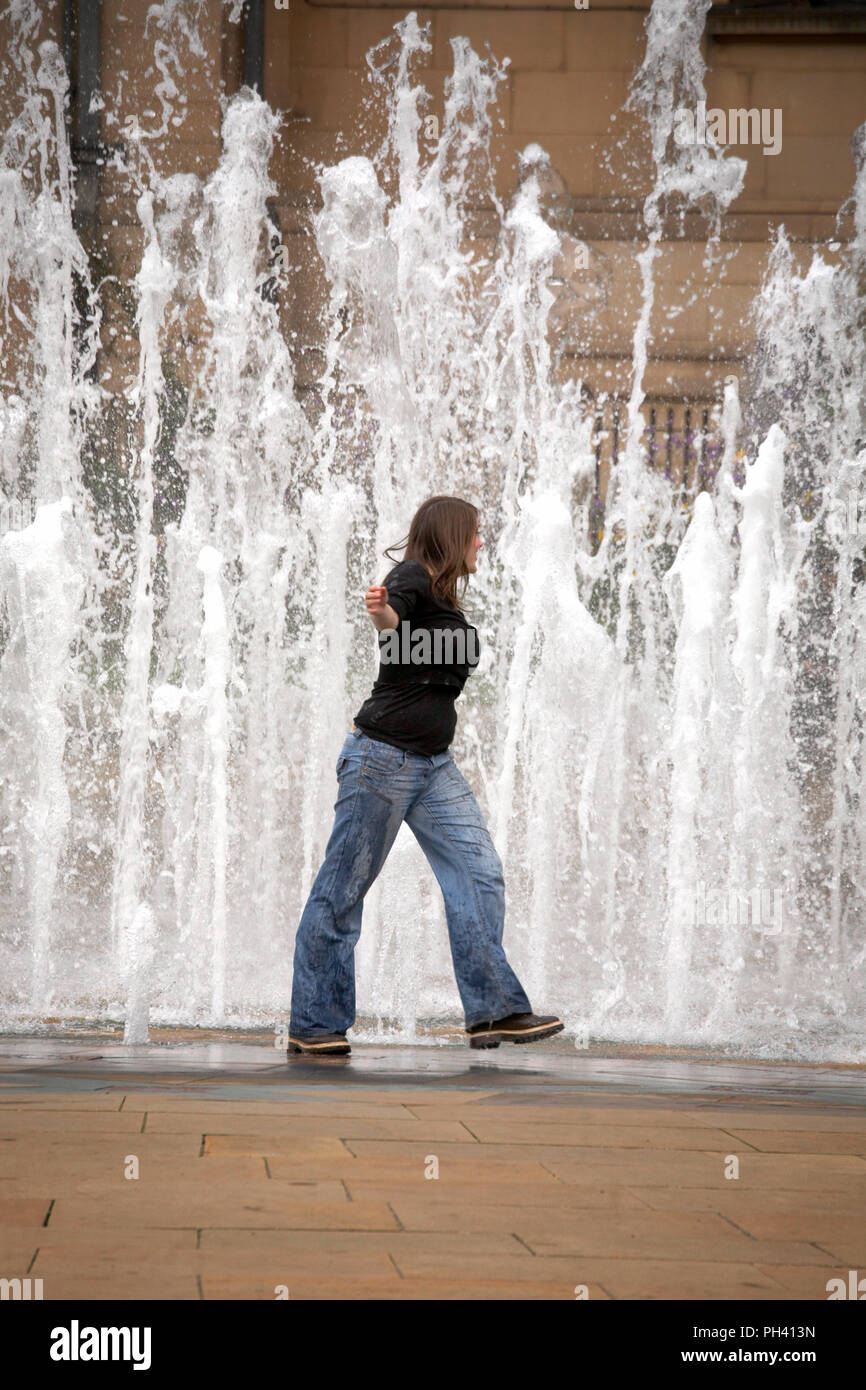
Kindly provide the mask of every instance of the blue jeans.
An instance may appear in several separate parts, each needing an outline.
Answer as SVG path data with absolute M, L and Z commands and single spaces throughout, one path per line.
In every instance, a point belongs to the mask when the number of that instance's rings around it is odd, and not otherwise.
M 505 904 L 502 866 L 472 790 L 448 751 L 428 757 L 407 752 L 366 736 L 356 729 L 347 736 L 335 765 L 340 790 L 335 806 L 335 821 L 322 863 L 302 915 L 295 942 L 290 1027 L 291 1036 L 305 1040 L 321 1034 L 345 1033 L 355 1022 L 354 950 L 361 930 L 363 898 L 380 872 L 404 819 L 411 828 L 436 876 L 443 893 L 452 959 L 467 1028 L 512 1014 L 532 1012 L 530 1002 L 507 961 L 502 946 Z

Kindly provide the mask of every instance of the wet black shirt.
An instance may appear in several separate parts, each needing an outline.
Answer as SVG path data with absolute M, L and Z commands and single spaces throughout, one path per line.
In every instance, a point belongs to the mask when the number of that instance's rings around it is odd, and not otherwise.
M 379 672 L 370 695 L 354 717 L 355 725 L 368 736 L 413 753 L 429 756 L 448 750 L 456 728 L 455 702 L 468 676 L 478 664 L 478 633 L 459 611 L 434 596 L 428 570 L 418 561 L 401 561 L 386 576 L 387 601 L 401 619 L 399 629 L 379 633 Z

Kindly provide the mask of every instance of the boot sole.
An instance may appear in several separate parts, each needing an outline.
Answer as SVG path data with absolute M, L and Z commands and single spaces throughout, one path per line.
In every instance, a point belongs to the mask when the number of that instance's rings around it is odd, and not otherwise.
M 470 1046 L 475 1049 L 489 1049 L 497 1047 L 504 1041 L 522 1044 L 540 1040 L 554 1035 L 564 1030 L 564 1023 L 553 1024 L 532 1030 L 499 1030 L 491 1033 L 469 1035 Z
M 346 1042 L 332 1042 L 320 1044 L 299 1042 L 291 1039 L 287 1051 L 287 1055 L 296 1054 L 318 1056 L 335 1056 L 346 1055 L 351 1052 L 351 1046 Z

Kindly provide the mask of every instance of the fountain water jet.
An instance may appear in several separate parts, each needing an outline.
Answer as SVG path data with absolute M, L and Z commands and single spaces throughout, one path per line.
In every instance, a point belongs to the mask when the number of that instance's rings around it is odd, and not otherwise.
M 798 279 L 781 235 L 757 306 L 758 352 L 746 401 L 726 388 L 723 464 L 715 493 L 697 498 L 691 523 L 674 509 L 668 484 L 645 467 L 642 412 L 657 259 L 669 204 L 708 211 L 711 254 L 721 216 L 740 188 L 742 162 L 708 149 L 673 150 L 673 108 L 703 95 L 699 44 L 707 0 L 655 0 L 633 102 L 647 115 L 655 154 L 624 456 L 613 475 L 602 546 L 590 553 L 585 493 L 594 473 L 592 422 L 577 381 L 563 380 L 551 338 L 551 311 L 564 238 L 543 215 L 550 161 L 537 145 L 522 152 L 518 191 L 504 207 L 489 165 L 490 113 L 505 68 L 456 39 L 441 136 L 423 156 L 418 143 L 426 96 L 411 74 L 430 37 L 410 14 L 369 60 L 390 123 L 383 147 L 321 171 L 322 207 L 312 228 L 330 286 L 316 399 L 305 416 L 272 296 L 269 162 L 279 122 L 259 97 L 244 91 L 225 105 L 221 164 L 210 179 L 158 179 L 143 136 L 133 150 L 146 252 L 138 278 L 138 439 L 126 462 L 138 505 L 125 547 L 123 696 L 111 688 L 96 605 L 108 545 L 89 541 L 81 458 L 89 415 L 85 361 L 70 351 L 70 265 L 87 266 L 65 231 L 59 257 L 26 256 L 50 241 L 16 172 L 21 148 L 4 145 L 3 186 L 11 190 L 14 271 L 0 270 L 6 296 L 22 277 L 45 302 L 44 341 L 55 346 L 2 402 L 4 487 L 28 430 L 38 442 L 48 500 L 75 497 L 75 518 L 4 541 L 5 613 L 1 674 L 3 920 L 11 920 L 20 884 L 7 865 L 31 866 L 46 886 L 27 919 L 1 940 L 4 1016 L 15 1025 L 35 980 L 63 974 L 63 996 L 34 995 L 40 1007 L 126 1019 L 128 1042 L 146 1039 L 148 1022 L 262 1024 L 288 1008 L 291 936 L 330 827 L 335 752 L 373 677 L 375 648 L 359 599 L 418 502 L 432 491 L 459 491 L 480 502 L 489 558 L 472 588 L 483 662 L 461 699 L 456 755 L 479 790 L 506 867 L 509 953 L 539 1007 L 559 1010 L 576 1037 L 725 1046 L 758 1055 L 853 1056 L 862 1009 L 853 972 L 862 957 L 862 611 L 859 543 L 840 522 L 839 502 L 862 475 L 862 167 L 854 193 L 855 237 L 841 270 L 816 255 L 811 272 Z M 459 1018 L 441 905 L 414 840 L 404 830 L 368 902 L 358 956 L 359 1012 L 399 1039 L 416 1039 L 419 1020 Z M 28 691 L 23 626 L 37 600 L 14 586 L 26 550 L 59 589 L 57 649 L 95 659 L 46 676 L 53 740 L 44 783 L 60 813 L 42 861 L 19 809 L 48 805 L 28 780 L 39 767 L 36 724 L 13 724 Z M 174 319 L 186 315 L 196 328 L 185 411 L 171 445 L 184 482 L 177 516 L 154 545 L 155 474 Z M 816 683 L 808 665 L 826 580 L 834 596 L 826 650 L 840 683 L 818 726 L 803 714 Z M 783 894 L 782 924 L 686 916 L 705 889 L 726 902 L 764 888 Z M 92 740 L 102 727 L 116 737 L 117 766 L 94 810 Z M 83 890 L 69 866 L 89 843 L 113 848 L 112 892 L 92 870 Z M 159 7 L 164 127 L 172 98 L 171 6 Z M 473 240 L 472 204 L 482 200 L 501 228 L 494 244 Z M 60 132 L 34 101 L 29 151 Z M 62 406 L 40 391 L 59 361 Z M 48 671 L 52 635 L 40 628 L 32 643 Z M 837 740 L 828 765 L 812 732 Z M 54 182 L 53 215 L 69 220 Z M 807 516 L 802 485 L 819 500 Z

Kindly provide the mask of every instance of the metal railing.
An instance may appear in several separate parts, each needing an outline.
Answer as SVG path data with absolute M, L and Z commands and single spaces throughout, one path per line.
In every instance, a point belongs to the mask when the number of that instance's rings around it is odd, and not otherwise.
M 647 400 L 642 407 L 644 426 L 641 442 L 647 466 L 665 477 L 674 492 L 677 505 L 688 509 L 698 492 L 712 488 L 720 462 L 723 446 L 718 426 L 718 412 L 711 403 L 672 402 Z M 595 466 L 594 494 L 590 506 L 590 533 L 595 545 L 601 539 L 608 486 L 612 470 L 616 468 L 625 451 L 628 431 L 628 405 L 626 399 L 604 398 L 595 404 L 593 439 Z

